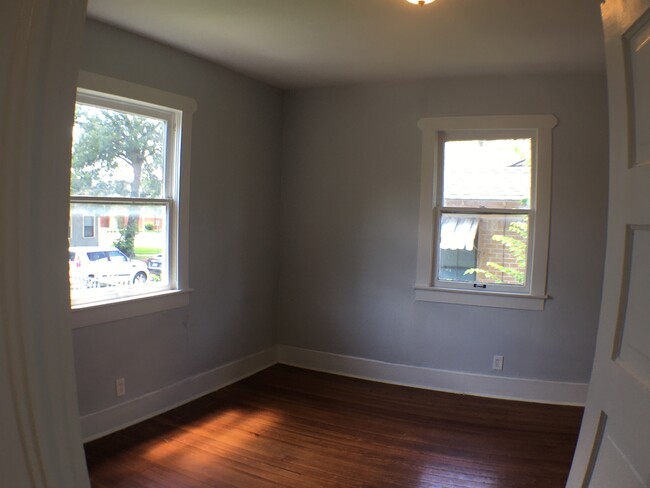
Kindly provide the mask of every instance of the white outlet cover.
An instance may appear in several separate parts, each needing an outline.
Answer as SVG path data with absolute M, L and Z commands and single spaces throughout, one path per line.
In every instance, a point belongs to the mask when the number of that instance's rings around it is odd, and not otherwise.
M 503 370 L 504 358 L 503 356 L 499 355 L 495 355 L 493 358 L 493 370 Z
M 116 379 L 115 385 L 116 389 L 116 396 L 121 396 L 125 395 L 125 379 L 123 378 L 118 378 L 120 379 Z

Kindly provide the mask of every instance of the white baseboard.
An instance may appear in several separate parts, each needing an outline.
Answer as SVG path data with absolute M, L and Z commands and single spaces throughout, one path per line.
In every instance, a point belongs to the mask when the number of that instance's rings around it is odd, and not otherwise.
M 82 416 L 81 421 L 82 437 L 85 442 L 101 437 L 162 413 L 231 384 L 277 363 L 276 348 L 272 347 L 260 352 L 232 362 L 196 376 L 190 377 L 161 389 L 97 412 Z
M 81 425 L 84 442 L 90 441 L 150 418 L 231 384 L 277 363 L 346 376 L 393 384 L 457 393 L 497 398 L 554 404 L 573 405 L 584 405 L 586 401 L 588 384 L 546 381 L 475 374 L 388 363 L 380 361 L 303 349 L 290 346 L 280 345 L 262 351 L 131 400 L 81 417 Z
M 541 403 L 583 406 L 586 403 L 588 384 L 546 381 L 531 379 L 484 375 L 388 363 L 374 360 L 315 351 L 282 345 L 278 345 L 278 363 L 314 370 L 387 383 L 463 394 Z

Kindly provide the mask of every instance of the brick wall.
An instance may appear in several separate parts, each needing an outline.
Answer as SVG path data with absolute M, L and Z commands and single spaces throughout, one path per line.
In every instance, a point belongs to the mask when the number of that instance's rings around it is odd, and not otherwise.
M 480 218 L 478 230 L 477 263 L 477 268 L 491 271 L 496 277 L 489 279 L 480 273 L 477 277 L 477 282 L 490 283 L 500 282 L 506 284 L 519 284 L 514 276 L 498 272 L 486 264 L 489 262 L 493 262 L 503 266 L 517 270 L 524 271 L 526 269 L 519 266 L 514 256 L 505 245 L 494 240 L 492 236 L 499 235 L 511 236 L 519 240 L 521 239 L 519 235 L 509 229 L 510 223 L 521 219 L 517 217 L 488 217 Z

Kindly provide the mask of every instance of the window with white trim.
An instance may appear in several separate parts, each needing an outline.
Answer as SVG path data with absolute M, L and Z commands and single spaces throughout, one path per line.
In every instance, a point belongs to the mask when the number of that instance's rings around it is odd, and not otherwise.
M 541 310 L 545 300 L 550 217 L 551 145 L 552 128 L 558 123 L 553 115 L 535 116 L 502 116 L 442 117 L 422 119 L 419 124 L 423 134 L 421 194 L 416 299 L 461 304 Z
M 173 307 L 158 300 L 150 301 L 154 306 L 147 306 L 147 299 L 187 290 L 187 234 L 189 159 L 189 149 L 182 146 L 189 142 L 192 114 L 196 108 L 195 103 L 189 99 L 146 87 L 82 72 L 78 91 L 73 132 L 69 234 L 69 260 L 71 304 L 76 310 L 103 305 L 102 319 L 111 320 L 111 314 L 106 315 L 106 306 L 116 306 L 138 298 L 137 305 L 116 312 L 116 317 L 124 317 Z M 87 315 L 81 322 L 94 322 L 93 317 Z M 165 300 L 178 306 L 179 300 Z

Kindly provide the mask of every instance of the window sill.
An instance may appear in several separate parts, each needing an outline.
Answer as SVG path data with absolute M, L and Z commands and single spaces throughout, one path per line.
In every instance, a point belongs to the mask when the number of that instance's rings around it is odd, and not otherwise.
M 73 306 L 71 316 L 71 325 L 73 329 L 135 317 L 188 306 L 191 289 L 184 290 L 169 290 L 147 295 L 142 295 L 126 298 Z
M 517 294 L 499 293 L 468 290 L 459 290 L 429 287 L 425 286 L 415 286 L 415 301 L 423 301 L 475 306 L 540 311 L 544 310 L 545 302 L 549 296 L 542 296 L 526 294 Z

